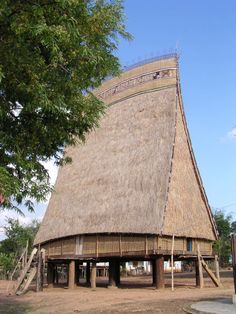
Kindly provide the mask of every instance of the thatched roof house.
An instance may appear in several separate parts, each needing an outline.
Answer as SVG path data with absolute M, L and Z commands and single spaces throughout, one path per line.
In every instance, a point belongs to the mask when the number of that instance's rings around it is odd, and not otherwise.
M 89 134 L 85 144 L 67 148 L 67 154 L 72 157 L 74 163 L 60 168 L 54 191 L 51 198 L 45 215 L 35 240 L 35 244 L 52 243 L 61 239 L 70 239 L 74 237 L 75 245 L 81 245 L 81 235 L 85 244 L 85 236 L 102 235 L 106 236 L 129 235 L 150 235 L 167 238 L 173 234 L 181 239 L 188 238 L 203 240 L 209 243 L 217 238 L 217 232 L 193 153 L 185 118 L 182 102 L 178 69 L 178 59 L 174 54 L 132 68 L 124 72 L 120 76 L 107 81 L 95 92 L 97 96 L 104 100 L 108 106 L 107 110 L 100 123 L 100 127 Z M 83 254 L 75 248 L 74 255 Z

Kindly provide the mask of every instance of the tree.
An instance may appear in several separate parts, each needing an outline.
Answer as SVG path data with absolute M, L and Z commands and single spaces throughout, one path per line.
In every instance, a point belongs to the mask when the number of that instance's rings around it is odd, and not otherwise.
M 13 253 L 17 256 L 21 254 L 26 245 L 26 244 L 28 240 L 28 246 L 30 251 L 32 251 L 34 238 L 39 228 L 40 223 L 36 220 L 32 220 L 31 224 L 25 225 L 20 224 L 19 220 L 11 218 L 7 220 L 7 224 L 4 228 L 6 237 L 6 239 L 0 242 L 0 252 L 7 253 Z
M 221 210 L 216 210 L 214 214 L 214 216 L 219 234 L 219 238 L 215 242 L 213 247 L 215 251 L 218 255 L 219 257 L 219 261 L 221 266 L 227 266 L 229 263 L 229 258 L 231 254 L 231 249 L 230 238 L 232 222 L 232 216 L 230 215 L 225 215 L 225 213 Z
M 19 210 L 18 205 L 23 203 L 29 210 L 33 210 L 33 200 L 40 201 L 44 200 L 51 189 L 48 172 L 42 163 L 54 158 L 57 164 L 63 164 L 71 161 L 69 156 L 64 155 L 65 146 L 85 141 L 86 134 L 94 128 L 98 126 L 98 122 L 105 109 L 105 105 L 91 93 L 92 89 L 98 87 L 107 76 L 118 74 L 120 70 L 118 58 L 114 54 L 118 46 L 119 36 L 129 39 L 130 35 L 125 31 L 123 9 L 121 1 L 91 0 L 1 0 L 0 5 L 0 176 L 0 203 L 3 207 Z
M 0 269 L 5 278 L 12 271 L 15 266 L 16 261 L 22 253 L 25 247 L 28 241 L 28 247 L 30 252 L 32 250 L 34 238 L 37 232 L 39 227 L 39 223 L 37 220 L 33 220 L 30 224 L 26 225 L 19 224 L 19 220 L 12 219 L 8 219 L 7 224 L 4 228 L 5 230 L 6 239 L 2 240 L 0 243 Z
M 231 224 L 231 232 L 232 234 L 236 234 L 236 221 L 233 221 Z

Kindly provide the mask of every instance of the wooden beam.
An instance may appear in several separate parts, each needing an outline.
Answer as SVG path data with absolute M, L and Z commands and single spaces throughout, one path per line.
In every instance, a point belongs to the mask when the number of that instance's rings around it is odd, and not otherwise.
M 120 261 L 119 259 L 115 261 L 115 274 L 116 276 L 115 275 L 116 279 L 116 285 L 120 285 Z
M 164 280 L 164 259 L 163 255 L 158 255 L 155 260 L 156 268 L 156 289 L 163 289 L 165 287 Z
M 42 275 L 42 255 L 40 247 L 40 245 L 38 246 L 37 259 L 37 268 L 36 285 L 36 292 L 42 291 L 43 290 Z
M 97 258 L 99 253 L 98 248 L 98 244 L 99 238 L 98 240 L 98 235 L 96 235 L 96 256 Z
M 75 286 L 75 262 L 74 260 L 70 260 L 69 262 L 68 277 L 68 287 L 69 289 L 73 289 Z
M 200 252 L 199 243 L 197 246 L 197 256 L 198 264 L 197 262 L 198 266 L 199 280 L 199 287 L 200 289 L 204 287 L 204 282 L 203 273 L 201 260 L 201 256 Z
M 55 265 L 54 270 L 55 279 L 54 284 L 55 282 L 57 286 L 59 282 L 58 265 Z
M 200 288 L 198 287 L 200 287 L 200 282 L 199 271 L 199 267 L 198 260 L 196 260 L 195 263 L 195 271 L 196 283 L 196 287 Z
M 34 248 L 31 253 L 31 255 L 26 265 L 25 264 L 25 268 L 22 271 L 20 276 L 17 281 L 16 288 L 15 286 L 15 291 L 17 291 L 25 277 L 31 266 L 32 261 L 34 257 L 37 252 L 37 248 Z
M 42 289 L 43 287 L 45 278 L 44 280 L 45 263 L 45 249 L 41 249 L 42 264 L 41 267 L 41 275 Z
M 236 295 L 236 235 L 232 235 L 231 238 L 231 244 L 232 260 L 233 271 L 234 283 L 234 292 Z
M 222 286 L 221 282 L 217 279 L 213 272 L 208 268 L 208 266 L 203 259 L 204 258 L 201 258 L 201 262 L 203 267 L 210 277 L 215 285 L 215 286 L 219 287 L 223 287 Z
M 173 292 L 174 290 L 174 233 L 172 237 L 172 241 L 171 256 L 171 288 Z
M 92 263 L 91 278 L 91 287 L 92 289 L 96 289 L 96 262 L 93 261 Z
M 145 237 L 145 255 L 148 255 L 148 243 L 147 234 Z
M 156 264 L 155 260 L 153 260 L 151 261 L 152 265 L 152 285 L 155 286 L 156 286 Z
M 28 255 L 28 248 L 29 242 L 27 239 L 26 245 L 24 257 L 24 267 L 27 263 Z
M 220 283 L 220 278 L 219 263 L 219 259 L 217 255 L 215 255 L 215 270 L 217 279 Z
M 119 239 L 119 246 L 120 256 L 122 256 L 122 239 L 120 234 Z
M 25 282 L 22 283 L 23 287 L 19 287 L 19 288 L 23 288 L 16 291 L 17 296 L 18 295 L 21 295 L 26 292 L 30 284 L 34 278 L 37 273 L 37 269 L 38 268 L 34 267 L 32 268 L 31 268 L 29 273 L 28 277 L 27 277 Z
M 52 287 L 53 285 L 53 278 L 54 268 L 54 264 L 52 262 L 48 262 L 47 265 L 47 281 L 48 287 Z
M 78 260 L 76 260 L 75 263 L 75 284 L 78 285 L 79 285 L 80 277 L 80 267 L 79 269 L 80 264 Z
M 117 266 L 116 265 L 116 261 L 112 259 L 112 260 L 109 261 L 109 282 L 108 287 L 116 287 L 117 285 L 117 279 L 116 270 Z
M 86 282 L 89 286 L 91 284 L 90 279 L 90 275 L 91 277 L 90 272 L 90 262 L 87 262 L 86 267 Z
M 234 284 L 234 291 L 236 295 L 236 265 L 233 265 L 233 270 Z

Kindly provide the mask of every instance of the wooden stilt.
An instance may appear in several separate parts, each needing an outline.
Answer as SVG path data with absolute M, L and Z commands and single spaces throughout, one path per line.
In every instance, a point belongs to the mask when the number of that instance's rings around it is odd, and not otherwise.
M 155 260 L 150 261 L 152 262 L 152 285 L 155 286 L 156 286 L 156 265 Z
M 67 270 L 66 283 L 67 287 L 69 284 L 69 262 L 67 265 Z
M 27 240 L 26 244 L 25 253 L 23 259 L 24 257 L 24 267 L 27 263 L 28 255 L 28 249 L 29 241 Z
M 47 281 L 48 287 L 52 287 L 53 285 L 53 280 L 54 266 L 52 262 L 48 262 L 47 267 Z
M 79 285 L 80 277 L 80 272 L 79 269 L 80 271 L 79 267 L 80 265 L 79 261 L 75 261 L 75 284 L 78 285 Z
M 42 260 L 41 265 L 41 279 L 42 289 L 43 291 L 44 281 L 46 279 L 44 279 L 45 263 L 45 250 L 43 249 L 41 249 L 41 256 Z
M 68 287 L 69 289 L 73 289 L 75 286 L 75 261 L 73 260 L 72 259 L 69 263 L 68 279 Z
M 236 295 L 236 235 L 232 235 L 231 238 L 231 244 L 232 260 L 233 271 L 234 285 L 234 292 Z M 235 303 L 234 300 L 234 295 L 233 298 L 233 303 Z
M 92 289 L 96 289 L 96 262 L 92 262 L 91 277 L 91 287 Z
M 217 279 L 213 272 L 208 268 L 208 266 L 203 259 L 202 257 L 201 262 L 204 269 L 207 273 L 217 288 L 218 287 L 222 287 L 222 286 L 221 282 Z
M 174 290 L 174 234 L 172 237 L 172 241 L 171 256 L 171 286 L 173 292 Z
M 217 255 L 215 255 L 215 267 L 216 277 L 219 282 L 220 282 L 220 278 L 219 263 L 219 259 Z
M 116 282 L 116 286 L 119 285 L 120 285 L 120 262 L 121 261 L 117 260 L 115 262 L 115 268 Z
M 109 282 L 108 286 L 111 287 L 116 287 L 117 282 L 116 273 L 116 265 L 114 260 L 110 260 L 109 263 Z
M 87 262 L 86 267 L 86 282 L 89 286 L 91 284 L 90 279 L 90 262 Z
M 42 256 L 40 248 L 40 244 L 38 248 L 37 259 L 37 267 L 36 284 L 36 292 L 42 291 L 43 290 L 42 281 Z
M 164 283 L 164 257 L 162 255 L 158 255 L 155 260 L 156 268 L 156 289 L 160 289 L 164 288 L 165 284 Z
M 199 279 L 199 287 L 200 289 L 204 287 L 204 284 L 203 273 L 201 259 L 199 244 L 197 246 L 198 261 L 198 265 Z
M 56 278 L 56 266 L 53 262 L 53 286 L 55 284 Z
M 195 263 L 195 269 L 196 283 L 196 287 L 198 287 L 199 289 L 200 285 L 200 280 L 199 271 L 199 267 L 198 260 L 196 260 Z
M 55 282 L 58 286 L 59 280 L 58 267 L 58 265 L 56 265 L 55 268 Z

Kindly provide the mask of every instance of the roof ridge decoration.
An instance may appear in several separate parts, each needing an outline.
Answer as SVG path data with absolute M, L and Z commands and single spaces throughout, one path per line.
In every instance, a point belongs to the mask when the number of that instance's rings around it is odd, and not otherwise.
M 171 58 L 175 58 L 177 61 L 179 58 L 179 54 L 175 52 L 171 53 L 165 54 L 164 55 L 160 55 L 150 58 L 145 59 L 140 61 L 140 62 L 135 63 L 129 66 L 124 66 L 123 68 L 123 72 L 125 72 L 143 65 L 162 60 L 170 59 Z
M 141 74 L 137 76 L 132 77 L 123 81 L 100 93 L 98 95 L 101 99 L 105 100 L 105 99 L 126 89 L 137 86 L 138 85 L 146 83 L 153 80 L 158 80 L 162 79 L 171 78 L 175 76 L 175 72 L 176 68 L 174 67 L 168 67 L 163 69 L 159 70 L 158 69 L 153 71 Z

